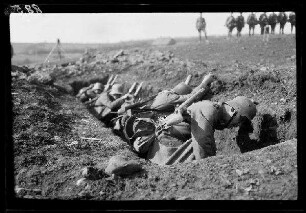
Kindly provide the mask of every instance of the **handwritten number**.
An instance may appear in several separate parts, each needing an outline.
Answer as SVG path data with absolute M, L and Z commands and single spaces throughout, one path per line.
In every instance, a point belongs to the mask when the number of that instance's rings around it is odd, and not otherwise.
M 31 7 L 30 5 L 25 5 L 25 9 L 29 12 L 27 13 L 34 13 L 34 12 Z
M 42 13 L 42 12 L 37 5 L 33 4 L 32 3 L 32 8 L 34 8 L 35 9 L 37 13 Z

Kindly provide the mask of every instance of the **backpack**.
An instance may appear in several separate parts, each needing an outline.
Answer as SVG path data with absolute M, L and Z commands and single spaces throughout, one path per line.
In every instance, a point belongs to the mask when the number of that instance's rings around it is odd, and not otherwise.
M 227 27 L 231 27 L 231 26 L 235 25 L 235 20 L 233 16 L 229 16 L 231 17 L 228 17 L 226 21 L 226 25 Z

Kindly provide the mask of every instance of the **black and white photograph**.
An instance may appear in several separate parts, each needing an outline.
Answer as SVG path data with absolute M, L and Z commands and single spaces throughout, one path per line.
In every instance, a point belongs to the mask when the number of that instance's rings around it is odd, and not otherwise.
M 11 141 L 7 142 L 12 148 L 13 197 L 24 201 L 39 200 L 103 201 L 188 200 L 298 200 L 298 188 L 297 131 L 297 47 L 296 12 L 292 9 L 269 8 L 260 11 L 252 8 L 220 11 L 207 11 L 195 8 L 191 11 L 121 12 L 44 12 L 43 7 L 38 3 L 27 5 L 10 5 L 7 9 L 9 16 L 10 56 L 11 62 L 10 82 L 11 106 Z

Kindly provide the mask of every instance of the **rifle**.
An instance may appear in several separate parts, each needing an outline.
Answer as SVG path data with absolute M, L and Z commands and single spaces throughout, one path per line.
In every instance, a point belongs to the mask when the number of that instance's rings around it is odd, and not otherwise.
M 192 75 L 188 75 L 186 79 L 185 83 L 187 86 L 190 82 Z
M 140 91 L 142 87 L 143 83 L 144 82 L 141 82 L 136 90 L 134 94 L 134 97 L 136 97 Z
M 131 94 L 132 92 L 135 88 L 137 84 L 137 82 L 134 82 L 130 88 L 127 94 Z
M 171 126 L 179 123 L 183 121 L 183 119 L 182 112 L 186 111 L 189 106 L 202 95 L 207 92 L 207 87 L 215 77 L 211 74 L 207 75 L 209 76 L 206 76 L 201 84 L 202 86 L 203 87 L 191 96 L 178 107 L 175 111 L 175 112 L 169 115 L 165 118 L 160 121 L 156 129 L 157 129 L 157 132 L 159 132 L 170 127 Z
M 117 74 L 114 78 L 113 75 L 111 75 L 110 78 L 109 78 L 107 83 L 104 88 L 103 92 L 104 92 L 108 91 L 115 82 L 118 76 Z
M 155 95 L 153 95 L 149 97 L 142 101 L 126 106 L 125 107 L 120 109 L 119 111 L 118 109 L 118 114 L 120 114 L 126 112 L 127 110 L 137 108 L 150 101 L 154 99 L 157 95 L 156 93 Z

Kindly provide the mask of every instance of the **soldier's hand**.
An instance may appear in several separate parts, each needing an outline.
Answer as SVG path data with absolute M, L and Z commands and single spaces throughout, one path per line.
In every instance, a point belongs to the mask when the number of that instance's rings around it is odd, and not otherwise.
M 180 111 L 176 111 L 175 113 L 171 114 L 165 118 L 164 122 L 166 126 L 171 126 L 182 122 L 184 119 Z
M 125 94 L 125 95 L 121 97 L 124 99 L 129 100 L 133 98 L 134 96 L 130 94 Z

